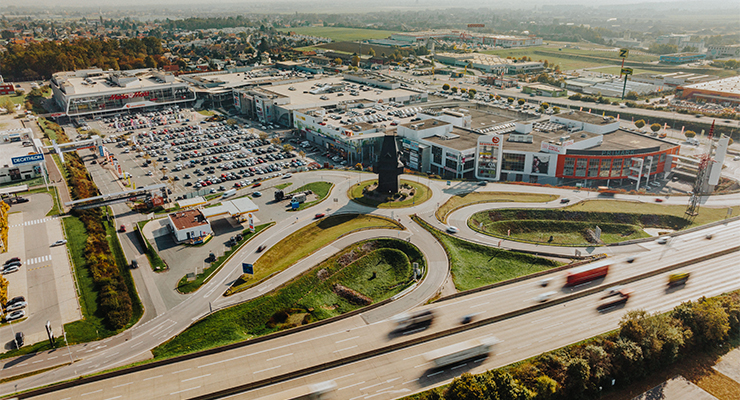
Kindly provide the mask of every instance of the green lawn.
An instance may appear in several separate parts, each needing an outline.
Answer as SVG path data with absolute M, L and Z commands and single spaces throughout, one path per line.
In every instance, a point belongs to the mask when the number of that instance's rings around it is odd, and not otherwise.
M 423 268 L 425 261 L 420 251 L 408 242 L 391 239 L 375 239 L 354 244 L 270 293 L 250 301 L 217 312 L 195 323 L 182 333 L 152 351 L 156 360 L 237 342 L 339 315 L 364 306 L 339 295 L 333 289 L 334 284 L 340 284 L 370 298 L 372 303 L 384 300 L 398 293 L 407 287 L 412 277 L 412 263 L 417 261 Z
M 400 201 L 379 201 L 372 198 L 364 197 L 363 192 L 364 188 L 373 185 L 377 181 L 367 181 L 356 184 L 351 187 L 348 192 L 349 198 L 357 203 L 372 207 L 381 208 L 401 208 L 413 206 L 420 204 L 427 200 L 431 197 L 431 191 L 427 186 L 418 182 L 406 180 L 401 180 L 400 185 L 410 185 L 414 190 L 414 195 Z
M 155 249 L 148 240 L 143 234 L 143 228 L 145 224 L 149 222 L 148 220 L 146 221 L 139 221 L 135 229 L 138 229 L 138 233 L 139 237 L 143 240 L 143 245 L 147 250 L 146 255 L 150 265 L 153 271 L 158 272 L 163 272 L 169 269 L 165 262 L 161 258 Z
M 245 244 L 262 231 L 275 223 L 269 223 L 256 226 L 253 234 L 248 228 L 242 232 L 243 238 L 238 244 L 227 251 L 201 273 L 197 275 L 193 281 L 188 281 L 187 276 L 185 276 L 178 282 L 177 290 L 182 293 L 191 293 L 199 289 L 204 284 L 208 282 L 213 275 L 218 272 L 227 259 L 235 252 L 239 250 Z
M 279 190 L 282 190 L 292 185 L 292 182 L 286 182 L 281 184 L 275 185 L 275 188 Z
M 560 197 L 555 195 L 528 193 L 502 192 L 471 192 L 465 194 L 453 196 L 438 209 L 436 213 L 437 219 L 446 224 L 447 216 L 452 212 L 462 207 L 469 205 L 478 203 L 499 202 L 514 202 L 539 203 L 552 201 Z
M 551 260 L 517 252 L 502 250 L 465 241 L 438 231 L 419 219 L 414 219 L 421 225 L 431 232 L 442 244 L 450 260 L 453 281 L 457 290 L 461 291 L 473 289 L 482 286 L 557 267 L 561 264 Z
M 315 222 L 293 233 L 263 253 L 254 264 L 254 276 L 249 277 L 244 275 L 233 284 L 231 288 L 227 291 L 227 295 L 239 292 L 253 286 L 261 280 L 292 265 L 301 259 L 315 252 L 342 236 L 351 232 L 366 229 L 404 229 L 401 225 L 389 219 L 368 215 L 347 214 L 343 215 L 330 216 Z
M 550 46 L 538 46 L 534 47 L 512 49 L 490 50 L 482 51 L 482 53 L 495 54 L 503 57 L 512 56 L 510 57 L 520 58 L 524 56 L 530 57 L 533 61 L 546 60 L 553 64 L 559 64 L 561 69 L 565 71 L 569 70 L 595 67 L 600 65 L 619 64 L 622 59 L 618 57 L 618 53 L 614 51 L 604 51 L 566 48 L 563 46 L 558 47 Z M 631 54 L 627 59 L 627 63 L 631 62 L 649 62 L 658 60 L 658 56 Z
M 200 113 L 201 115 L 208 116 L 212 116 L 216 114 L 216 112 L 211 110 L 200 110 L 196 112 Z
M 290 28 L 281 28 L 280 31 L 287 32 L 294 32 L 301 35 L 306 35 L 329 38 L 335 41 L 350 41 L 374 39 L 382 39 L 387 38 L 397 32 L 382 30 L 362 29 L 334 27 L 292 27 Z
M 287 195 L 290 196 L 300 192 L 304 192 L 310 190 L 317 196 L 317 200 L 301 203 L 296 212 L 312 206 L 321 202 L 330 192 L 333 187 L 333 184 L 329 182 L 320 181 L 307 184 L 294 190 Z
M 728 208 L 714 208 L 702 207 L 697 217 L 692 221 L 684 219 L 685 205 L 665 205 L 657 203 L 645 203 L 610 200 L 594 200 L 575 204 L 562 209 L 512 209 L 483 211 L 473 215 L 467 223 L 472 229 L 495 237 L 557 245 L 589 245 L 586 233 L 587 229 L 594 230 L 597 225 L 602 231 L 601 240 L 606 244 L 641 238 L 650 237 L 643 229 L 648 227 L 679 230 L 701 225 L 726 218 Z M 740 212 L 740 206 L 734 206 L 733 216 Z

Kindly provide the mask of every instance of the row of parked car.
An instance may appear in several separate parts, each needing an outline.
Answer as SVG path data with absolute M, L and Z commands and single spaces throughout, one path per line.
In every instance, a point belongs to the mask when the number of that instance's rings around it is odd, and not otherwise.
M 2 306 L 3 320 L 5 322 L 9 322 L 21 319 L 26 317 L 26 310 L 27 304 L 26 299 L 22 296 L 18 296 L 9 300 Z M 21 259 L 17 257 L 14 257 L 9 259 L 3 264 L 1 272 L 4 275 L 9 273 L 18 271 L 22 265 Z M 15 338 L 15 344 L 18 349 L 24 345 L 24 336 L 22 332 L 17 332 Z

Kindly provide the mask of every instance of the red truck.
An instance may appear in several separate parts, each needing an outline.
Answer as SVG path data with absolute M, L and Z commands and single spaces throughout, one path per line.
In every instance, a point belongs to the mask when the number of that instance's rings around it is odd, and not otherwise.
M 566 282 L 566 286 L 574 286 L 593 280 L 605 277 L 608 273 L 610 262 L 602 261 L 594 263 L 588 264 L 584 266 L 576 268 L 568 272 Z

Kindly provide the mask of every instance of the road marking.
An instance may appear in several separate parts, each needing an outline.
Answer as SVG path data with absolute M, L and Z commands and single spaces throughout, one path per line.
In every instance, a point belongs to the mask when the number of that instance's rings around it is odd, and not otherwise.
M 484 358 L 481 358 L 473 361 L 476 363 L 482 362 L 483 361 L 487 358 L 486 357 L 482 357 Z
M 292 355 L 295 353 L 291 353 L 283 355 L 268 359 L 265 361 L 270 361 L 285 357 L 287 357 Z
M 427 377 L 431 377 L 442 373 L 446 371 L 439 371 L 431 374 L 428 374 Z
M 429 362 L 425 362 L 425 363 L 415 366 L 414 368 L 417 368 L 422 367 L 429 364 Z
M 143 344 L 143 342 L 139 342 L 130 346 L 132 348 L 137 346 Z
M 201 386 L 191 388 L 182 390 L 175 392 L 170 393 L 170 395 L 173 395 L 181 393 L 192 390 L 199 389 Z
M 419 380 L 419 378 L 418 378 L 411 380 L 403 383 L 403 385 L 404 385 L 415 382 Z
M 211 363 L 203 365 L 198 366 L 197 368 L 201 368 L 219 364 L 221 363 L 228 362 L 243 358 L 248 356 L 251 354 L 244 354 L 246 355 L 237 356 L 229 359 L 218 361 Z
M 159 376 L 155 376 L 143 379 L 143 381 L 145 381 L 158 378 L 162 377 L 164 375 L 157 375 Z
M 401 378 L 399 377 L 391 379 L 390 379 L 385 382 L 388 383 L 389 383 L 399 379 Z
M 49 360 L 50 360 L 58 358 L 58 356 L 53 356 L 55 357 L 50 357 L 46 359 Z
M 393 388 L 395 386 L 392 386 L 382 389 L 376 391 L 376 393 L 388 390 Z
M 106 399 L 107 400 L 112 400 L 117 399 L 122 397 L 122 395 L 117 396 L 113 397 Z
M 333 353 L 335 353 L 343 351 L 352 349 L 357 347 L 359 346 L 356 345 L 346 348 L 333 351 Z
M 212 374 L 207 374 L 205 375 L 204 375 L 196 377 L 185 379 L 180 382 L 184 383 L 185 382 L 194 380 L 207 377 L 211 375 Z
M 256 374 L 261 372 L 265 372 L 271 370 L 276 369 L 281 367 L 281 365 L 280 365 L 273 367 L 257 371 L 256 371 L 252 374 Z
M 113 353 L 106 356 L 103 358 L 108 358 L 116 355 L 120 353 L 121 352 L 115 352 L 117 353 Z
M 461 368 L 467 365 L 467 363 L 463 364 L 450 368 L 452 369 L 450 370 L 458 369 L 456 368 Z
M 38 360 L 36 361 L 31 362 L 33 363 L 37 363 L 45 361 L 46 360 Z
M 333 379 L 336 380 L 337 380 L 352 376 L 355 374 L 353 373 L 349 373 L 351 374 L 346 375 L 336 378 Z
M 357 383 L 347 386 L 337 389 L 339 390 L 337 391 L 342 390 L 354 387 L 365 383 L 365 381 L 363 381 L 358 383 Z
M 469 308 L 473 308 L 485 305 L 491 303 L 487 301 L 487 302 L 477 304 L 469 307 Z
M 104 389 L 100 389 L 95 391 L 82 394 L 81 396 L 85 396 L 87 395 L 96 393 L 104 391 L 102 390 Z
M 191 368 L 188 368 L 183 370 L 172 372 L 172 374 L 177 374 L 188 371 L 189 370 L 191 370 Z
M 334 342 L 337 344 L 347 341 L 359 338 L 361 336 L 357 336 L 350 338 L 341 340 L 339 341 Z
M 19 364 L 18 367 L 27 365 L 28 363 L 27 362 L 25 363 Z
M 129 382 L 127 383 L 111 387 L 113 388 L 117 388 L 130 385 L 134 383 L 135 382 Z
M 362 391 L 363 391 L 370 388 L 384 384 L 386 382 L 382 382 L 362 388 L 358 389 Z
M 417 354 L 419 355 L 416 355 L 409 357 L 403 359 L 403 361 L 404 361 L 414 358 L 421 356 L 421 354 Z

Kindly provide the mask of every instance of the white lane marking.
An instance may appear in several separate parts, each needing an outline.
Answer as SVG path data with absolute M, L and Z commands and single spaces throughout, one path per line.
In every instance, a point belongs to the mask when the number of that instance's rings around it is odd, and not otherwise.
M 186 369 L 181 370 L 177 371 L 171 373 L 173 374 L 177 374 L 188 371 L 189 370 L 191 370 L 191 368 L 188 368 Z
M 388 383 L 389 383 L 399 379 L 401 378 L 399 377 L 391 379 L 390 379 L 385 382 Z
M 130 348 L 132 348 L 137 346 L 143 344 L 143 342 L 138 342 L 138 343 L 131 345 Z
M 427 362 L 426 362 L 424 363 L 416 366 L 413 368 L 417 368 L 425 366 L 431 363 Z
M 190 378 L 182 380 L 180 381 L 183 383 L 185 382 L 194 380 L 207 377 L 211 375 L 212 374 L 206 374 L 201 376 Z
M 487 302 L 477 304 L 469 307 L 469 308 L 473 308 L 485 305 L 491 303 L 487 301 Z
M 95 391 L 82 394 L 81 396 L 85 396 L 91 394 L 98 393 L 103 391 L 103 389 L 100 389 Z
M 404 385 L 415 382 L 419 380 L 419 378 L 414 379 L 409 381 L 404 382 L 403 385 Z
M 337 344 L 347 341 L 359 338 L 361 336 L 357 336 L 350 338 L 341 340 L 339 341 L 334 342 Z
M 356 345 L 346 348 L 333 351 L 333 353 L 335 353 L 343 351 L 352 349 L 357 347 L 359 346 Z
M 467 363 L 463 364 L 450 368 L 452 369 L 450 370 L 458 369 L 456 368 L 461 368 L 467 365 Z
M 385 383 L 386 382 L 382 382 L 368 386 L 367 386 L 358 390 L 363 391 L 367 389 L 381 385 Z
M 50 357 L 46 359 L 49 360 L 55 359 L 59 356 L 53 356 L 55 357 Z
M 334 378 L 335 381 L 341 379 L 355 375 L 353 374 L 355 373 L 351 373 L 347 375 L 346 375 L 336 378 Z
M 376 391 L 376 393 L 388 390 L 393 388 L 395 386 L 392 386 L 382 389 Z
M 277 365 L 279 366 L 276 366 L 261 370 L 253 372 L 253 374 L 255 374 L 268 371 L 271 370 L 276 369 L 281 367 L 281 365 Z
M 117 388 L 127 386 L 132 384 L 135 382 L 129 382 L 127 383 L 111 387 L 113 388 Z
M 428 374 L 427 377 L 431 377 L 442 373 L 446 371 L 439 371 L 431 374 Z
M 173 395 L 181 393 L 192 390 L 199 389 L 201 386 L 191 388 L 182 390 L 175 392 L 170 393 L 170 395 Z
M 112 400 L 117 399 L 122 397 L 122 395 L 118 395 L 120 396 L 117 396 L 106 399 L 104 400 Z
M 38 360 L 36 361 L 31 362 L 33 363 L 37 363 L 45 361 L 46 360 Z
M 155 376 L 143 379 L 143 381 L 145 381 L 158 378 L 162 377 L 164 375 L 157 375 L 159 376 Z
M 339 390 L 337 391 L 342 390 L 354 387 L 365 383 L 365 381 L 363 381 L 358 383 L 357 383 L 347 386 L 337 389 Z
M 251 355 L 249 354 L 244 354 L 246 355 L 237 356 L 229 359 L 218 361 L 203 365 L 198 366 L 198 368 L 201 368 L 210 366 L 218 364 L 225 362 L 228 362 L 243 358 Z
M 121 352 L 117 352 L 110 354 L 104 357 L 104 358 L 108 358 L 116 355 L 120 353 Z
M 292 355 L 295 353 L 291 353 L 287 354 L 271 358 L 270 358 L 265 361 L 270 361 L 285 357 L 287 357 Z
M 481 358 L 473 361 L 476 363 L 478 363 L 483 361 L 487 358 L 486 357 L 482 357 L 484 358 Z
M 403 361 L 404 361 L 414 358 L 422 356 L 420 355 L 422 354 L 419 354 L 409 357 L 403 359 Z

